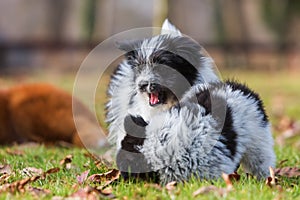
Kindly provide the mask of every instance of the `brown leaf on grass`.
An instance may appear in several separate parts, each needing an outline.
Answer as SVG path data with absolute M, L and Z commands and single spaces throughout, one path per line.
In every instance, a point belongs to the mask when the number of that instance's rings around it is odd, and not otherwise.
M 60 168 L 58 167 L 54 167 L 56 168 L 52 168 L 48 170 L 45 172 L 43 173 L 46 175 L 56 173 L 60 171 Z
M 176 189 L 177 183 L 176 181 L 172 181 L 172 182 L 167 183 L 165 187 L 167 189 L 165 190 L 171 191 Z
M 22 156 L 26 153 L 22 150 L 16 149 L 13 149 L 7 148 L 5 151 L 7 154 L 19 156 Z
M 221 188 L 219 188 L 213 185 L 208 185 L 210 186 L 205 186 L 200 188 L 197 190 L 193 192 L 193 197 L 195 197 L 201 194 L 206 194 L 211 192 L 212 191 L 217 191 Z
M 42 173 L 42 175 L 38 175 L 30 177 L 20 180 L 10 183 L 2 185 L 0 189 L 0 193 L 3 192 L 8 192 L 13 193 L 18 191 L 19 192 L 25 192 L 26 190 L 25 186 L 29 184 L 30 183 L 34 182 L 39 179 L 44 178 L 48 175 L 54 173 L 58 172 L 59 170 L 59 168 L 53 168 L 49 170 L 46 170 L 48 171 Z
M 101 195 L 105 197 L 106 198 L 112 199 L 116 197 L 115 196 L 113 193 L 112 187 L 108 187 L 99 191 Z
M 280 176 L 285 176 L 290 178 L 293 177 L 299 177 L 300 175 L 300 168 L 296 167 L 284 167 L 282 168 L 277 168 L 274 170 L 275 174 L 275 175 Z
M 64 166 L 62 167 L 66 169 L 71 169 L 72 165 L 71 165 L 73 157 L 73 155 L 69 154 L 71 155 L 68 155 L 63 159 L 60 161 L 60 165 Z
M 78 199 L 86 199 L 91 200 L 98 199 L 102 197 L 106 197 L 104 198 L 109 199 L 115 198 L 115 196 L 112 192 L 112 188 L 111 187 L 105 188 L 107 189 L 100 190 L 94 187 L 89 186 L 85 186 L 87 187 L 81 188 L 77 191 L 68 197 L 67 199 L 73 199 L 71 198 Z
M 208 185 L 210 186 L 205 186 L 200 188 L 194 192 L 193 193 L 193 197 L 195 197 L 202 194 L 207 194 L 211 192 L 212 192 L 221 197 L 223 197 L 227 195 L 228 195 L 228 193 L 232 191 L 230 188 L 230 190 L 227 188 L 219 188 L 213 185 Z
M 106 188 L 102 190 L 101 189 L 101 193 L 105 195 L 109 195 L 112 194 L 113 190 L 112 191 L 112 187 L 108 187 Z
M 105 173 L 99 174 L 94 174 L 88 177 L 88 180 L 94 183 L 99 183 L 102 185 L 96 188 L 99 190 L 101 190 L 112 183 L 120 178 L 120 171 L 116 169 L 113 169 Z
M 91 170 L 87 170 L 82 173 L 82 174 L 77 176 L 77 181 L 79 184 L 83 184 L 85 182 L 90 171 Z
M 1 163 L 0 168 L 0 176 L 4 174 L 11 174 L 12 172 L 11 166 L 7 164 L 2 165 Z
M 269 186 L 270 187 L 272 187 L 276 185 L 277 179 L 275 177 L 275 173 L 273 168 L 271 167 L 269 167 L 270 172 L 270 176 L 266 178 L 265 184 Z
M 194 192 L 193 191 L 193 196 L 195 197 L 201 194 L 206 194 L 212 192 L 213 192 L 218 195 L 222 197 L 227 195 L 227 194 L 233 190 L 233 186 L 231 181 L 230 176 L 229 174 L 222 173 L 222 177 L 224 180 L 226 184 L 226 188 L 220 188 L 213 185 L 205 186 L 200 188 Z
M 12 174 L 4 174 L 0 175 L 0 185 L 4 184 L 5 182 L 6 184 L 9 179 L 11 175 Z M 1 192 L 1 188 L 0 190 Z
M 33 167 L 27 167 L 23 169 L 22 168 L 21 173 L 25 176 L 30 177 L 35 176 L 39 176 L 43 174 L 43 171 L 44 170 Z
M 114 159 L 110 156 L 109 156 L 110 154 L 106 152 L 102 157 L 101 155 L 101 157 L 95 154 L 88 152 L 87 151 L 84 155 L 89 158 L 91 158 L 94 162 L 94 163 L 98 169 L 102 168 L 103 166 L 103 165 L 108 167 L 112 167 L 113 165 Z
M 99 195 L 97 190 L 94 188 L 90 186 L 86 186 L 85 188 L 82 188 L 77 191 L 69 196 L 68 199 L 73 199 L 71 198 L 78 199 L 82 199 L 93 200 L 97 200 L 99 199 Z
M 176 181 L 172 181 L 168 183 L 167 183 L 165 187 L 171 199 L 173 199 L 177 196 L 174 195 L 178 195 L 180 193 L 180 189 L 179 187 L 176 191 L 177 182 Z
M 232 190 L 233 186 L 233 185 L 230 178 L 229 174 L 222 173 L 222 177 L 226 184 L 226 189 L 228 190 Z
M 34 196 L 40 199 L 41 199 L 42 196 L 50 194 L 51 192 L 50 190 L 39 188 L 33 187 L 29 186 L 31 187 L 28 187 L 26 191 L 30 193 Z
M 0 185 L 6 183 L 10 177 L 12 173 L 12 170 L 10 165 L 8 164 L 1 164 L 0 167 Z
M 288 159 L 283 159 L 285 160 L 281 160 L 277 166 L 279 167 L 277 168 L 282 168 L 284 163 L 288 161 Z M 275 171 L 276 171 L 276 170 L 275 169 Z

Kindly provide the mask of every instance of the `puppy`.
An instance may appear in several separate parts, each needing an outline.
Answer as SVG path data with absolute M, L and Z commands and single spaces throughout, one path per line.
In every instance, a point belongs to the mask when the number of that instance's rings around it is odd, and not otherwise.
M 126 52 L 125 59 L 117 68 L 111 79 L 108 92 L 110 99 L 107 105 L 107 121 L 109 125 L 109 140 L 117 145 L 117 164 L 124 178 L 131 177 L 152 178 L 163 183 L 171 181 L 183 181 L 195 176 L 199 178 L 212 179 L 220 177 L 222 172 L 233 173 L 242 162 L 244 169 L 260 178 L 267 176 L 269 166 L 274 166 L 275 158 L 272 146 L 273 142 L 268 120 L 258 95 L 243 85 L 233 82 L 222 83 L 214 72 L 212 59 L 201 53 L 201 47 L 191 39 L 183 36 L 175 27 L 166 20 L 163 25 L 161 35 L 139 41 L 130 41 L 119 43 L 119 48 Z

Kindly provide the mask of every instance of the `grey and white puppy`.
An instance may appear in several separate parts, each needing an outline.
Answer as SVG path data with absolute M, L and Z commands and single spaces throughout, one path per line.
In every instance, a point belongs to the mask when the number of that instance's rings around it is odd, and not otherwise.
M 221 83 L 213 70 L 213 60 L 202 52 L 202 48 L 190 38 L 184 36 L 171 24 L 166 20 L 163 25 L 161 35 L 142 40 L 119 43 L 119 48 L 126 52 L 124 61 L 117 68 L 111 79 L 108 92 L 110 99 L 107 105 L 107 121 L 109 125 L 109 138 L 117 147 L 117 164 L 125 178 L 130 175 L 144 178 L 153 175 L 147 172 L 155 172 L 161 183 L 186 180 L 193 176 L 200 178 L 212 179 L 220 177 L 221 173 L 233 173 L 242 162 L 244 169 L 260 178 L 268 176 L 268 166 L 274 166 L 275 158 L 273 150 L 273 141 L 268 120 L 258 95 L 253 92 L 245 86 L 234 82 Z

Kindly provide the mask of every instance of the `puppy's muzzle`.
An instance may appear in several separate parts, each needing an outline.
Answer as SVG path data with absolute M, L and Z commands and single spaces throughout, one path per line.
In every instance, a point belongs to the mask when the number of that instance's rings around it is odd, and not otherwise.
M 147 81 L 143 81 L 139 83 L 138 86 L 140 91 L 142 92 L 146 92 L 151 93 L 156 92 L 160 90 L 160 88 L 159 84 L 153 83 Z
M 162 88 L 159 84 L 151 82 L 145 81 L 141 81 L 138 85 L 139 89 L 141 93 L 147 93 L 148 95 L 149 101 L 149 105 L 151 106 L 155 106 L 163 103 L 163 93 Z

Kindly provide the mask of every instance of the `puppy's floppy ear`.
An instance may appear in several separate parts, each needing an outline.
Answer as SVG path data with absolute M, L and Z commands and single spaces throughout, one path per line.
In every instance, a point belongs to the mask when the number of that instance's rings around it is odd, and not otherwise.
M 126 52 L 130 52 L 135 50 L 138 49 L 141 43 L 141 41 L 139 40 L 125 40 L 121 41 L 116 41 L 115 43 L 117 48 L 121 50 Z
M 168 19 L 165 19 L 165 20 L 162 26 L 161 34 L 168 34 L 176 36 L 182 36 L 181 32 L 172 24 L 170 23 Z

